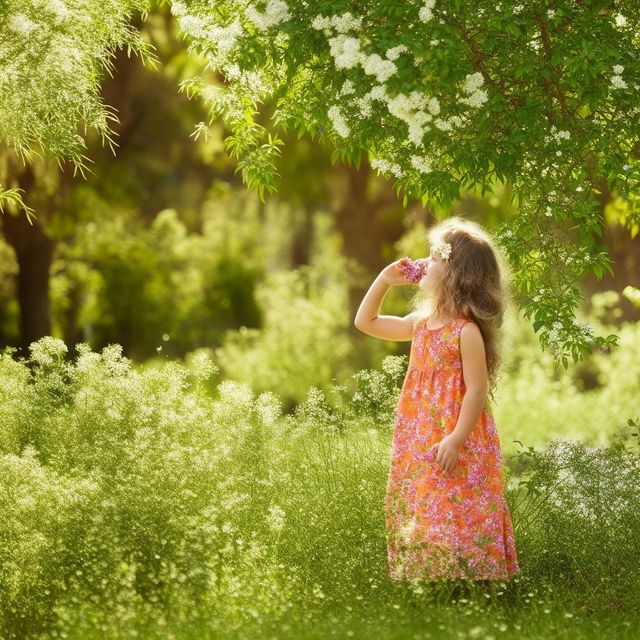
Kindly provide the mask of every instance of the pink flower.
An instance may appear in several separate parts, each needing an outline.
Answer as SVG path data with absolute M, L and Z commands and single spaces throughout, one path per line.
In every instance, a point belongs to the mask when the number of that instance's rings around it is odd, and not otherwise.
M 414 261 L 407 257 L 403 257 L 399 263 L 399 267 L 405 279 L 412 283 L 418 283 L 424 275 L 425 273 L 424 259 L 419 259 Z

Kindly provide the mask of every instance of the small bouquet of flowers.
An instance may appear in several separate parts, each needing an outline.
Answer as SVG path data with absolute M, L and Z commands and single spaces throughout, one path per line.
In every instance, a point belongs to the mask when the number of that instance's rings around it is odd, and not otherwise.
M 425 259 L 419 259 L 414 261 L 408 257 L 403 257 L 400 261 L 398 265 L 405 279 L 410 282 L 417 284 L 424 275 Z

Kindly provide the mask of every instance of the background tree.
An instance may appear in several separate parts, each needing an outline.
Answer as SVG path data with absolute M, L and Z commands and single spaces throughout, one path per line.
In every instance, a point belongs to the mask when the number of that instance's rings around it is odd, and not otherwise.
M 103 142 L 112 145 L 111 124 L 116 118 L 112 110 L 101 101 L 100 82 L 105 71 L 111 71 L 114 52 L 123 47 L 152 61 L 152 56 L 138 29 L 131 25 L 132 17 L 148 7 L 146 0 L 89 0 L 78 3 L 66 3 L 62 0 L 30 1 L 7 0 L 0 5 L 0 25 L 3 35 L 0 46 L 0 205 L 11 196 L 10 204 L 21 206 L 21 194 L 28 190 L 38 208 L 49 209 L 55 193 L 66 189 L 52 165 L 57 163 L 61 169 L 67 161 L 75 172 L 85 173 L 87 168 L 86 140 L 79 132 L 97 134 Z M 5 237 L 14 249 L 18 263 L 18 296 L 21 313 L 21 333 L 26 344 L 50 332 L 49 295 L 49 275 L 55 242 L 44 226 L 17 212 L 15 207 L 9 206 L 1 221 Z

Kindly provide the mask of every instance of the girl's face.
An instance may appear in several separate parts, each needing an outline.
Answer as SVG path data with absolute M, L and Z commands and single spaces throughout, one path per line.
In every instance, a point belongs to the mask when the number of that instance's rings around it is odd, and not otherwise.
M 435 285 L 442 277 L 447 268 L 447 263 L 441 256 L 432 249 L 430 255 L 427 259 L 425 265 L 425 273 L 418 284 L 425 291 L 433 288 Z

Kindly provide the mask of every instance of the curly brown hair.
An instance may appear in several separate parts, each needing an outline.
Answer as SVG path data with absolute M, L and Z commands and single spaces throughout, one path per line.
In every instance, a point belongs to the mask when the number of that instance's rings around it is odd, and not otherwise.
M 507 260 L 490 233 L 477 223 L 457 216 L 453 216 L 438 223 L 427 231 L 428 244 L 432 247 L 444 242 L 451 244 L 451 254 L 447 261 L 447 268 L 438 285 L 426 292 L 419 288 L 412 300 L 413 311 L 417 313 L 414 326 L 433 314 L 448 318 L 465 317 L 475 322 L 480 329 L 484 342 L 489 387 L 488 402 L 493 403 L 501 361 L 502 325 L 511 290 L 511 280 Z

